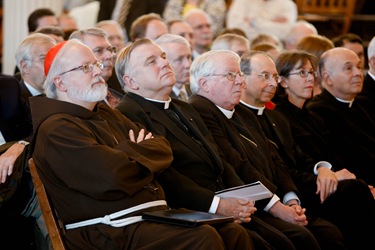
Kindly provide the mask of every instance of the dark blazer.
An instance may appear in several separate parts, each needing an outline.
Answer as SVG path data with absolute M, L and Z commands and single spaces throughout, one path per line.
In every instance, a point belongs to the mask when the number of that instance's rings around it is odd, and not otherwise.
M 375 101 L 375 80 L 367 73 L 364 79 L 363 86 L 363 88 L 360 94 L 362 96 L 366 96 L 372 100 Z
M 189 103 L 196 109 L 203 119 L 211 132 L 216 142 L 225 155 L 227 160 L 233 166 L 240 177 L 247 183 L 254 179 L 253 175 L 257 173 L 259 180 L 265 183 L 267 187 L 273 186 L 272 191 L 282 198 L 288 192 L 292 191 L 296 192 L 298 191 L 292 180 L 287 169 L 278 155 L 262 132 L 261 128 L 252 112 L 245 110 L 237 113 L 238 107 L 234 113 L 233 117 L 229 120 L 211 101 L 201 96 L 194 95 L 189 99 Z
M 340 162 L 335 166 L 336 170 L 346 168 L 357 176 L 357 178 L 361 178 L 369 184 L 375 185 L 375 133 L 375 117 L 371 117 L 367 111 L 366 105 L 361 98 L 356 98 L 351 107 L 347 103 L 343 103 L 339 101 L 331 94 L 327 90 L 323 90 L 323 92 L 312 99 L 308 102 L 307 107 L 311 113 L 321 118 L 325 123 L 332 136 L 331 140 L 326 140 L 327 145 L 333 150 L 334 154 L 339 156 Z
M 17 78 L 10 76 L 1 75 L 0 78 L 0 130 L 4 138 L 7 142 L 11 141 L 24 139 L 32 133 L 32 126 L 30 110 L 24 99 L 20 97 L 20 89 Z
M 131 120 L 140 123 L 153 133 L 165 136 L 171 144 L 174 158 L 170 168 L 160 175 L 160 179 L 166 194 L 168 204 L 173 207 L 183 207 L 203 211 L 209 211 L 215 191 L 225 188 L 236 186 L 244 184 L 230 166 L 222 162 L 217 148 L 211 134 L 198 114 L 188 103 L 173 99 L 171 105 L 182 121 L 192 134 L 191 137 L 187 134 L 171 120 L 164 109 L 163 104 L 149 101 L 140 96 L 132 93 L 127 93 L 116 108 Z
M 20 90 L 21 90 L 20 94 L 23 99 L 25 100 L 28 105 L 29 105 L 29 97 L 32 97 L 32 94 L 31 93 L 25 84 L 24 80 L 21 79 L 19 82 Z
M 248 110 L 252 111 L 262 127 L 263 132 L 272 143 L 279 154 L 290 171 L 295 183 L 299 186 L 297 183 L 305 184 L 306 183 L 312 183 L 315 191 L 316 189 L 315 182 L 317 177 L 313 174 L 314 164 L 319 161 L 314 161 L 309 155 L 302 151 L 300 147 L 294 140 L 289 122 L 284 115 L 276 111 L 265 108 L 262 114 L 258 114 L 258 109 L 254 109 L 241 103 L 235 112 L 241 113 L 242 110 Z

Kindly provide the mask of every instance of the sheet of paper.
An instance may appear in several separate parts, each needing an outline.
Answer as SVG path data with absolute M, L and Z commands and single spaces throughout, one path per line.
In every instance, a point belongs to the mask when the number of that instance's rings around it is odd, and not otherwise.
M 216 192 L 216 196 L 223 198 L 233 197 L 247 199 L 253 201 L 262 200 L 260 199 L 270 198 L 273 194 L 259 181 L 253 183 L 227 189 Z

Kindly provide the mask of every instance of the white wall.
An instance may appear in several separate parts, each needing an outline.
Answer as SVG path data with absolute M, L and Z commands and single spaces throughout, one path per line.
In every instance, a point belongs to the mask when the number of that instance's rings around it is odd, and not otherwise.
M 20 42 L 28 35 L 27 20 L 28 17 L 31 12 L 38 8 L 49 8 L 54 11 L 57 16 L 62 12 L 63 0 L 3 0 L 3 50 L 2 73 L 5 74 L 13 75 L 15 67 L 15 52 Z

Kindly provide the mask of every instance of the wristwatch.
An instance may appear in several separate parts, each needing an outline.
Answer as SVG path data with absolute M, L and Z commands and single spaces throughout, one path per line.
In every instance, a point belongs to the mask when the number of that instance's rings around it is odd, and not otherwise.
M 26 146 L 30 143 L 24 140 L 21 140 L 16 143 Z

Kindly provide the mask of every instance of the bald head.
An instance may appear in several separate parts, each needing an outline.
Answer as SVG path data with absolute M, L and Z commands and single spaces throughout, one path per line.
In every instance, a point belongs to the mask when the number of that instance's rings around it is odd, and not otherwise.
M 363 78 L 362 70 L 361 65 L 361 61 L 356 53 L 351 50 L 344 48 L 340 47 L 331 49 L 322 54 L 321 59 L 319 63 L 319 68 L 321 73 L 322 79 L 322 83 L 323 87 L 335 97 L 340 99 L 349 101 L 355 98 L 356 95 L 362 90 Z

